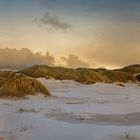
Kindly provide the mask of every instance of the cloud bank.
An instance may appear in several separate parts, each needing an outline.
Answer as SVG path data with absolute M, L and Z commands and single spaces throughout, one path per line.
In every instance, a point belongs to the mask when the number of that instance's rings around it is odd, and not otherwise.
M 65 67 L 72 68 L 81 68 L 86 67 L 87 68 L 91 66 L 86 62 L 80 59 L 78 56 L 70 54 L 68 57 L 64 57 L 60 58 L 62 59 L 62 61 L 66 63 Z
M 38 18 L 38 17 L 34 19 L 34 21 L 38 26 L 47 27 L 54 29 L 59 30 L 67 31 L 72 29 L 72 25 L 65 22 L 61 21 L 57 15 L 51 15 L 50 12 L 46 12 L 43 16 Z
M 53 56 L 50 55 L 47 51 L 45 55 L 41 55 L 43 54 L 39 52 L 35 53 L 32 52 L 32 51 L 26 48 L 21 49 L 21 50 L 5 48 L 0 48 L 0 67 L 3 68 L 13 68 L 15 69 L 28 67 L 36 64 L 44 64 L 53 66 L 54 65 L 54 61 L 55 61 Z
M 44 55 L 40 52 L 33 53 L 30 49 L 24 48 L 20 50 L 7 48 L 0 48 L 0 68 L 20 69 L 32 66 L 33 65 L 40 64 L 38 65 L 44 64 L 50 66 L 57 66 L 55 62 L 56 58 L 54 57 L 47 51 L 45 55 Z M 73 55 L 69 55 L 68 57 L 62 57 L 60 61 L 65 63 L 64 67 L 71 68 L 88 67 L 90 67 L 90 65 L 82 60 L 77 56 Z

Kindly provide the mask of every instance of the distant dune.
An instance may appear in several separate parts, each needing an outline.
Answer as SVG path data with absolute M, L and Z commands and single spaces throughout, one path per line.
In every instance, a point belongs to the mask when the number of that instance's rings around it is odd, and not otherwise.
M 23 97 L 27 95 L 34 95 L 38 93 L 42 93 L 47 96 L 51 96 L 50 92 L 49 92 L 45 86 L 36 79 L 37 78 L 55 79 L 58 80 L 73 80 L 80 83 L 87 84 L 93 84 L 98 82 L 101 83 L 138 83 L 140 80 L 140 74 L 139 76 L 140 70 L 140 65 L 134 65 L 123 68 L 122 69 L 114 70 L 100 69 L 102 68 L 96 69 L 79 68 L 77 69 L 69 69 L 61 67 L 50 67 L 46 65 L 35 65 L 33 66 L 17 72 L 7 71 L 0 71 L 0 97 Z
M 119 82 L 126 83 L 130 82 L 135 83 L 139 82 L 138 81 L 137 77 L 130 72 L 124 71 L 123 69 L 117 70 L 98 69 L 92 69 L 82 68 L 74 69 L 70 69 L 59 67 L 50 67 L 46 65 L 35 65 L 33 66 L 28 68 L 21 71 L 19 72 L 21 73 L 29 76 L 35 78 L 42 78 L 50 79 L 52 78 L 62 80 L 72 80 L 76 81 L 80 83 L 88 84 L 92 84 L 97 82 L 110 83 Z
M 132 74 L 137 74 L 135 75 L 140 74 L 140 65 L 138 64 L 133 65 L 127 66 L 121 69 L 117 69 L 120 71 L 122 71 Z

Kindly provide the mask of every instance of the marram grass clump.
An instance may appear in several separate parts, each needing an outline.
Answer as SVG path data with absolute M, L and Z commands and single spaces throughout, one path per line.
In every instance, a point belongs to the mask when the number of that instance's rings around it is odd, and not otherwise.
M 8 80 L 0 89 L 0 96 L 3 97 L 23 97 L 27 95 L 34 95 L 38 93 L 42 93 L 46 96 L 51 96 L 50 92 L 47 89 L 47 88 L 38 81 L 36 79 L 30 78 L 26 76 L 19 76 L 13 79 Z

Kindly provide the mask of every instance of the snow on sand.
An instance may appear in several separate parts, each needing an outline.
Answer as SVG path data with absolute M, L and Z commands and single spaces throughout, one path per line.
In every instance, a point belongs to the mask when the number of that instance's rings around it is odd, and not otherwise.
M 84 85 L 71 81 L 58 81 L 52 80 L 38 79 L 47 86 L 50 91 L 55 97 L 49 98 L 47 99 L 41 95 L 29 97 L 23 100 L 1 99 L 0 102 L 0 140 L 5 137 L 5 140 L 121 140 L 120 136 L 124 135 L 126 132 L 133 136 L 140 138 L 140 86 L 137 85 L 127 84 L 125 88 L 114 84 L 104 84 Z

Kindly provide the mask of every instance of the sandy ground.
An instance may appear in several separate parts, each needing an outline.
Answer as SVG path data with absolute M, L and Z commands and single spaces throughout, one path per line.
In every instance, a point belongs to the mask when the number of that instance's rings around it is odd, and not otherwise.
M 42 83 L 46 85 L 51 92 L 55 97 L 50 98 L 46 98 L 41 95 L 29 97 L 26 99 L 21 100 L 3 99 L 0 100 L 0 140 L 4 138 L 6 140 L 121 140 L 121 138 L 125 133 L 129 133 L 130 135 L 134 136 L 139 140 L 140 138 L 140 86 L 138 85 L 127 84 L 125 88 L 114 84 L 104 84 L 84 85 L 71 81 L 59 81 L 51 80 L 39 79 Z

